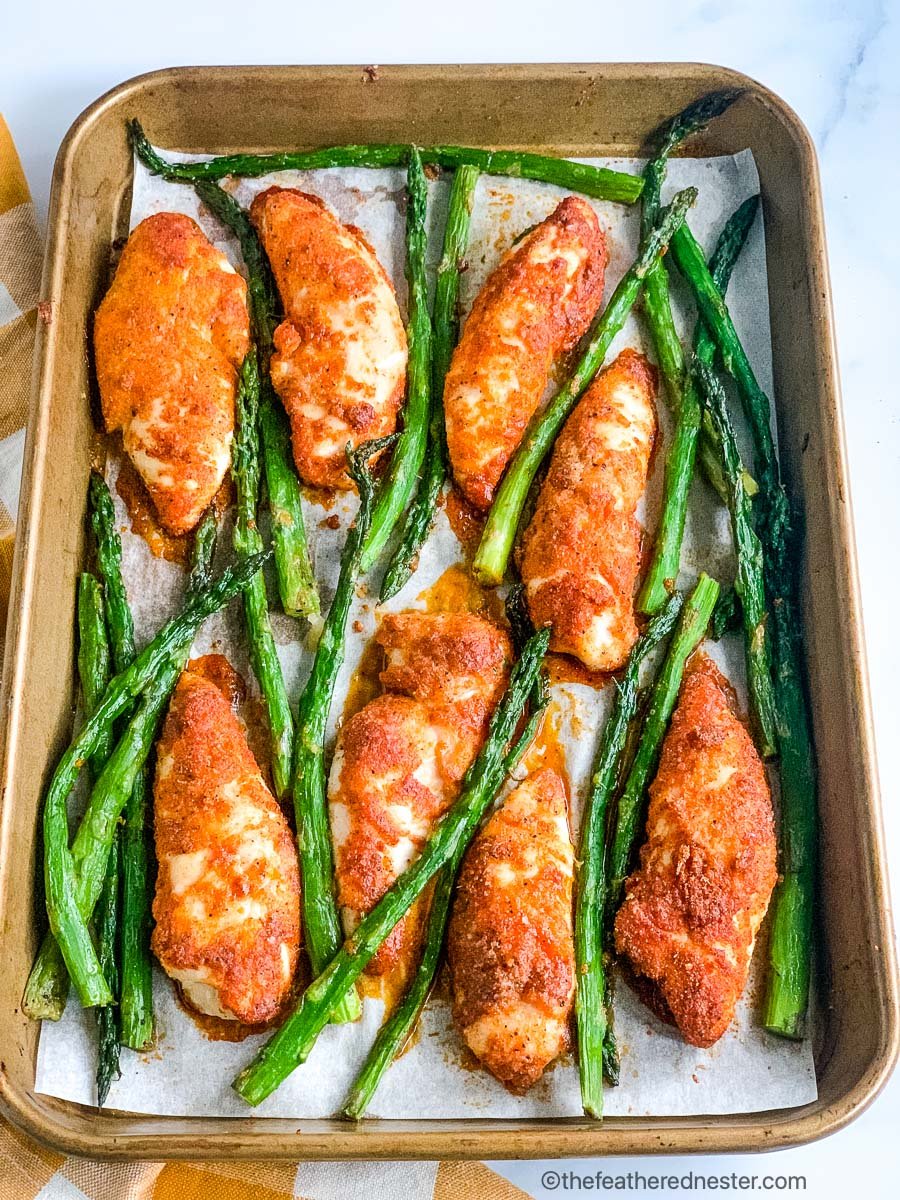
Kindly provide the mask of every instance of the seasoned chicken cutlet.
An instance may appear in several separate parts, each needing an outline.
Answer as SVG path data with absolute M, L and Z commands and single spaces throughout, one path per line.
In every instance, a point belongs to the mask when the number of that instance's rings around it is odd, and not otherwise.
M 148 490 L 164 529 L 176 535 L 192 530 L 218 490 L 230 465 L 238 374 L 250 343 L 246 284 L 221 252 L 214 248 L 195 221 L 178 213 L 160 213 L 143 220 L 130 235 L 111 285 L 96 314 L 93 335 L 96 369 L 106 430 L 122 433 L 124 447 Z
M 458 880 L 448 937 L 454 1020 L 469 1048 L 490 1072 L 513 1092 L 524 1092 L 538 1080 L 546 1067 L 569 1046 L 569 1024 L 575 996 L 575 965 L 572 912 L 574 852 L 570 837 L 564 786 L 557 772 L 546 767 L 521 783 L 485 825 L 466 854 Z
M 406 336 L 393 286 L 361 231 L 341 223 L 319 198 L 296 190 L 271 187 L 256 197 L 249 211 L 270 261 L 284 309 L 284 320 L 275 331 L 270 378 L 290 417 L 295 462 L 301 478 L 310 485 L 348 489 L 353 486 L 347 470 L 346 447 L 393 433 L 405 388 L 407 356 Z
M 154 790 L 156 850 L 159 866 L 153 914 L 156 923 L 151 945 L 165 972 L 179 983 L 189 1003 L 200 1012 L 256 1025 L 276 1016 L 290 991 L 300 948 L 300 882 L 294 838 L 282 812 L 264 782 L 241 725 L 222 689 L 191 665 L 182 673 L 172 699 L 158 749 Z
M 776 841 L 772 804 L 764 768 L 749 734 L 731 709 L 724 679 L 710 660 L 699 655 L 690 666 L 663 748 L 659 768 L 651 788 L 646 842 L 641 851 L 640 868 L 626 882 L 626 898 L 615 921 L 617 951 L 628 958 L 638 976 L 647 976 L 687 1043 L 708 1048 L 726 1032 L 747 981 L 753 945 L 776 882 Z
M 512 649 L 505 631 L 473 614 L 429 614 L 413 612 L 385 615 L 376 637 L 385 654 L 386 665 L 380 676 L 385 691 L 347 721 L 339 734 L 328 787 L 338 898 L 345 929 L 348 935 L 420 852 L 434 825 L 457 796 L 462 777 L 481 747 L 490 717 L 506 686 Z M 417 905 L 391 934 L 367 968 L 370 974 L 406 973 L 414 966 L 420 942 L 422 905 Z
M 475 301 L 453 356 L 445 384 L 444 405 L 448 448 L 455 481 L 466 499 L 478 508 L 488 509 L 499 481 L 547 387 L 554 361 L 577 343 L 588 328 L 602 298 L 607 254 L 605 239 L 594 210 L 586 200 L 570 195 L 542 222 L 511 249 L 486 282 Z
M 641 528 L 634 513 L 645 488 L 657 425 L 655 404 L 656 372 L 642 354 L 626 349 L 598 377 L 576 406 L 558 437 L 533 516 L 523 536 L 519 562 L 530 614 L 535 627 L 552 626 L 551 649 L 576 656 L 591 670 L 611 671 L 623 666 L 637 637 L 633 597 L 640 566 Z

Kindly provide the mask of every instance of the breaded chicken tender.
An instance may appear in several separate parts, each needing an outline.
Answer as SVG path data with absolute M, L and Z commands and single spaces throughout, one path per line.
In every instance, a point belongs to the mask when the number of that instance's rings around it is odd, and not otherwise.
M 179 983 L 189 1003 L 201 1012 L 254 1025 L 276 1017 L 290 991 L 300 948 L 300 881 L 295 842 L 283 813 L 264 782 L 241 725 L 222 690 L 190 663 L 176 686 L 158 748 L 154 792 L 156 849 L 159 867 L 153 910 L 152 948 L 166 973 Z
M 500 479 L 548 385 L 554 361 L 578 342 L 589 326 L 602 299 L 607 253 L 605 239 L 592 206 L 582 198 L 568 195 L 551 214 L 508 252 L 481 290 L 466 321 L 446 379 L 444 397 L 447 444 L 455 481 L 465 498 L 478 509 L 488 509 Z
M 648 977 L 686 1042 L 703 1048 L 713 1045 L 727 1030 L 748 977 L 754 941 L 776 882 L 776 839 L 772 804 L 765 771 L 751 738 L 730 705 L 726 683 L 711 660 L 700 655 L 691 663 L 662 751 L 659 769 L 651 787 L 646 842 L 641 850 L 640 867 L 626 882 L 626 896 L 615 921 L 616 948 L 628 958 L 637 975 Z
M 596 379 L 575 408 L 558 437 L 533 516 L 522 539 L 519 563 L 531 619 L 536 627 L 552 626 L 551 649 L 577 657 L 591 670 L 614 671 L 624 664 L 637 637 L 633 597 L 640 566 L 641 528 L 634 512 L 645 488 L 657 425 L 655 404 L 656 372 L 642 354 L 626 349 Z
M 249 212 L 269 258 L 284 310 L 284 320 L 275 331 L 270 378 L 290 417 L 294 458 L 301 479 L 314 486 L 348 489 L 353 486 L 347 470 L 346 447 L 393 433 L 405 389 L 407 356 L 406 336 L 392 283 L 359 229 L 342 224 L 319 198 L 296 190 L 271 187 L 256 197 Z
M 448 955 L 451 970 L 454 1020 L 467 1045 L 486 1068 L 513 1092 L 523 1093 L 538 1080 L 547 1066 L 569 1046 L 569 1025 L 575 996 L 575 963 L 572 914 L 574 853 L 568 826 L 565 790 L 560 776 L 547 767 L 521 782 L 486 824 L 468 850 L 460 872 L 448 935 Z
M 417 856 L 437 821 L 455 800 L 463 776 L 481 747 L 491 715 L 506 686 L 512 653 L 506 632 L 475 614 L 430 614 L 412 611 L 384 616 L 376 638 L 385 653 L 386 665 L 380 676 L 385 691 L 348 720 L 339 732 L 328 788 L 338 899 L 346 934 L 350 933 Z M 422 904 L 418 904 L 392 932 L 367 969 L 370 974 L 407 973 L 414 965 L 420 948 Z
M 213 247 L 195 221 L 178 213 L 160 213 L 143 220 L 130 235 L 110 288 L 96 312 L 93 337 L 96 369 L 106 430 L 122 433 L 124 448 L 148 489 L 163 528 L 176 535 L 190 532 L 215 496 L 230 465 L 238 373 L 249 346 L 249 321 L 246 284 L 221 252 Z

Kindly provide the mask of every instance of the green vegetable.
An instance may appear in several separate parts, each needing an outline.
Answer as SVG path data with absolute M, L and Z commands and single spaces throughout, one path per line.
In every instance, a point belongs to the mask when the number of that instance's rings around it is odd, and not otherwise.
M 115 874 L 116 888 L 109 877 L 99 900 L 98 930 L 105 931 L 99 942 L 100 960 L 107 978 L 118 976 L 118 1022 L 113 1010 L 99 1010 L 100 1034 L 100 1068 L 98 1072 L 98 1091 L 104 1098 L 114 1073 L 118 1074 L 118 1042 L 140 1051 L 151 1041 L 153 1029 L 152 978 L 150 947 L 151 903 L 146 791 L 148 784 L 145 771 L 141 771 L 126 802 L 124 824 L 109 855 L 109 871 Z M 126 670 L 135 657 L 134 626 L 121 571 L 122 550 L 111 493 L 101 473 L 93 471 L 89 486 L 92 526 L 96 543 L 98 564 L 103 583 L 107 624 L 111 638 L 113 668 L 117 673 Z M 115 948 L 118 924 L 121 938 L 121 973 L 116 969 Z M 118 881 L 122 881 L 121 912 L 118 900 Z M 111 1058 L 115 1044 L 115 1063 Z
M 119 918 L 120 853 L 121 837 L 113 837 L 100 896 L 96 908 L 95 924 L 99 961 L 114 996 L 119 995 L 119 973 L 116 958 Z M 105 1104 L 112 1081 L 120 1076 L 119 1055 L 120 1039 L 118 1010 L 115 1004 L 96 1009 L 98 1029 L 98 1061 L 96 1074 L 97 1100 L 98 1108 Z
M 110 671 L 110 656 L 101 586 L 93 575 L 84 572 L 79 578 L 77 612 L 78 616 L 79 642 L 77 662 L 85 713 L 89 714 L 96 708 L 108 684 Z M 97 909 L 96 927 L 99 959 L 105 975 L 112 985 L 113 993 L 117 992 L 117 974 L 115 956 L 118 916 L 119 862 L 118 842 L 116 838 L 109 856 Z M 105 1101 L 111 1081 L 119 1072 L 119 1039 L 115 1007 L 111 1005 L 96 1009 L 99 1040 L 97 1076 L 98 1103 L 101 1107 Z M 109 749 L 107 745 L 91 761 L 92 770 L 102 769 Z
M 209 506 L 194 531 L 191 556 L 192 556 L 191 569 L 188 586 L 190 591 L 198 591 L 208 586 L 212 577 L 212 565 L 215 554 L 218 532 L 217 516 L 214 506 Z
M 408 283 L 408 372 L 407 397 L 403 412 L 403 429 L 378 494 L 360 564 L 363 572 L 370 570 L 406 509 L 413 494 L 425 457 L 431 402 L 432 327 L 428 309 L 426 254 L 427 183 L 418 149 L 412 146 L 407 175 L 406 242 L 406 276 Z
M 503 781 L 507 751 L 527 699 L 535 685 L 549 642 L 549 629 L 543 629 L 529 641 L 513 671 L 507 692 L 494 714 L 484 746 L 464 780 L 460 796 L 430 836 L 419 858 L 402 874 L 347 940 L 328 966 L 308 988 L 297 1008 L 234 1081 L 234 1089 L 252 1106 L 261 1102 L 308 1056 L 318 1036 L 391 930 L 404 916 L 432 878 L 466 846 Z
M 266 704 L 272 743 L 272 771 L 276 794 L 280 800 L 290 789 L 294 730 L 287 690 L 269 619 L 267 590 L 263 573 L 259 570 L 242 594 L 251 663 Z M 257 508 L 260 474 L 258 413 L 260 384 L 256 352 L 251 347 L 242 366 L 236 404 L 236 427 L 232 450 L 232 475 L 236 490 L 235 520 L 233 542 L 239 559 L 243 560 L 262 551 L 263 541 L 257 527 Z
M 687 210 L 696 198 L 696 189 L 685 189 L 675 197 L 648 238 L 643 240 L 636 260 L 622 278 L 601 317 L 595 322 L 588 345 L 573 373 L 544 409 L 533 418 L 496 492 L 473 565 L 476 577 L 484 584 L 497 585 L 502 581 L 510 555 L 521 515 L 533 480 L 564 422 L 602 365 L 614 337 L 621 329 L 641 289 L 646 274 L 664 252 L 673 233 L 684 221 Z
M 702 319 L 696 325 L 691 366 L 678 406 L 675 429 L 666 460 L 661 514 L 652 559 L 637 601 L 640 611 L 649 615 L 659 611 L 677 581 L 689 494 L 700 432 L 705 428 L 707 434 L 700 440 L 700 452 L 715 462 L 718 480 L 717 489 L 727 504 L 728 488 L 722 463 L 721 448 L 712 425 L 703 412 L 697 375 L 699 364 L 712 364 L 715 354 L 715 345 Z M 733 268 L 755 218 L 759 197 L 755 196 L 741 204 L 724 227 L 709 265 L 720 287 L 726 289 Z
M 760 516 L 758 528 L 763 547 L 766 592 L 772 619 L 772 655 L 781 786 L 781 876 L 773 897 L 769 952 L 770 972 L 764 1010 L 764 1025 L 773 1033 L 792 1038 L 802 1038 L 809 991 L 818 817 L 814 753 L 801 656 L 802 625 L 796 593 L 800 554 L 791 519 L 790 503 L 781 480 L 771 427 L 771 404 L 757 381 L 720 292 L 703 259 L 702 251 L 686 226 L 684 237 L 671 239 L 676 264 L 691 286 L 699 309 L 719 349 L 724 367 L 736 381 L 754 443 L 755 469 L 760 487 L 757 503 Z
M 77 599 L 78 650 L 77 665 L 85 712 L 90 713 L 96 707 L 106 688 L 110 673 L 110 656 L 102 589 L 98 581 L 92 574 L 86 572 L 79 575 Z M 108 738 L 99 748 L 96 755 L 96 762 L 101 768 L 111 749 Z
M 293 463 L 288 422 L 272 387 L 269 370 L 273 335 L 278 322 L 276 293 L 266 257 L 256 232 L 246 213 L 231 196 L 214 182 L 196 182 L 195 190 L 200 198 L 238 239 L 248 274 L 248 288 L 253 335 L 257 353 L 257 393 L 258 417 L 279 593 L 285 614 L 298 617 L 319 613 L 319 600 L 307 544 L 300 486 Z
M 743 622 L 740 601 L 734 586 L 726 586 L 721 589 L 710 623 L 709 634 L 712 640 L 719 641 L 727 632 L 735 632 L 742 628 Z
M 678 625 L 669 645 L 667 655 L 651 691 L 650 701 L 637 749 L 618 801 L 614 829 L 609 852 L 608 886 L 604 927 L 609 932 L 619 903 L 645 808 L 646 789 L 656 769 L 662 744 L 679 692 L 686 662 L 703 638 L 719 592 L 718 582 L 702 573 L 693 591 L 681 610 Z
M 134 152 L 150 171 L 171 180 L 216 180 L 231 175 L 254 177 L 282 170 L 308 170 L 335 167 L 396 167 L 406 165 L 412 148 L 406 144 L 387 144 L 349 145 L 306 151 L 285 152 L 265 155 L 239 154 L 218 157 L 204 162 L 174 163 L 167 161 L 149 144 L 138 120 L 128 122 L 128 133 Z M 567 159 L 509 150 L 492 150 L 454 146 L 421 147 L 422 162 L 455 169 L 463 165 L 475 165 L 483 174 L 533 179 L 604 200 L 632 204 L 641 196 L 643 181 L 639 176 L 574 162 Z
M 374 486 L 367 460 L 393 443 L 397 435 L 386 438 L 368 442 L 347 451 L 349 470 L 359 490 L 360 505 L 343 550 L 336 590 L 320 636 L 312 668 L 299 702 L 294 754 L 293 799 L 303 884 L 302 899 L 305 945 L 315 975 L 321 973 L 334 956 L 343 940 L 334 892 L 332 843 L 327 810 L 325 764 L 325 734 L 336 681 L 344 659 L 346 623 L 360 568 L 360 561 L 372 518 Z M 339 1015 L 341 1020 L 355 1020 L 361 1011 L 355 991 L 349 995 Z
M 740 599 L 743 622 L 748 689 L 758 748 L 763 758 L 775 755 L 775 704 L 771 671 L 771 660 L 764 587 L 762 546 L 753 526 L 751 502 L 744 489 L 742 479 L 742 464 L 727 409 L 727 402 L 721 382 L 710 367 L 700 361 L 698 365 L 699 377 L 722 451 L 725 474 L 729 487 L 729 509 L 737 561 L 736 592 Z
M 430 906 L 422 956 L 415 976 L 403 999 L 389 1019 L 381 1028 L 361 1070 L 354 1083 L 342 1112 L 345 1117 L 355 1120 L 362 1118 L 384 1075 L 408 1041 L 417 1024 L 430 992 L 439 963 L 448 921 L 454 884 L 466 847 L 464 843 L 438 875 Z M 546 689 L 542 688 L 539 705 L 533 708 L 525 729 L 508 755 L 503 770 L 504 776 L 510 776 L 534 738 L 549 699 Z
M 45 893 L 50 926 L 83 1006 L 108 1005 L 113 999 L 97 958 L 86 916 L 78 902 L 79 884 L 73 853 L 68 844 L 67 798 L 82 767 L 110 735 L 113 723 L 128 710 L 135 700 L 159 678 L 167 666 L 180 663 L 183 646 L 188 643 L 203 620 L 234 597 L 264 563 L 268 554 L 253 558 L 224 573 L 216 582 L 192 597 L 180 614 L 167 624 L 154 640 L 140 653 L 129 668 L 112 679 L 102 700 L 58 763 L 46 795 L 43 820 Z M 33 969 L 23 1007 L 29 1015 L 44 1015 L 38 1011 L 47 989 L 43 968 L 36 977 Z M 116 762 L 122 741 L 110 759 L 97 787 Z M 98 879 L 102 879 L 109 847 L 98 869 Z
M 442 402 L 444 383 L 459 330 L 458 303 L 460 272 L 466 249 L 475 189 L 479 173 L 474 166 L 461 166 L 455 173 L 451 192 L 441 260 L 437 272 L 434 297 L 431 410 L 424 466 L 416 496 L 405 517 L 399 543 L 391 557 L 382 584 L 380 601 L 385 602 L 402 588 L 414 571 L 416 558 L 428 534 L 447 472 L 443 406 Z
M 582 1101 L 586 1114 L 601 1119 L 603 1106 L 604 1051 L 610 1032 L 607 1001 L 608 985 L 604 962 L 603 914 L 606 906 L 607 875 L 606 866 L 606 830 L 608 805 L 621 775 L 630 726 L 637 710 L 640 669 L 646 657 L 672 632 L 682 607 L 682 596 L 675 592 L 659 615 L 653 619 L 633 648 L 623 675 L 617 680 L 614 704 L 604 730 L 593 771 L 590 791 L 582 818 L 580 845 L 576 861 L 575 924 L 577 1038 Z
M 644 186 L 641 198 L 641 235 L 646 238 L 658 219 L 661 190 L 666 174 L 668 159 L 681 143 L 701 131 L 714 119 L 726 111 L 743 92 L 739 89 L 729 89 L 706 94 L 677 114 L 658 131 L 652 140 L 657 152 L 648 162 L 643 172 Z M 657 353 L 657 358 L 673 411 L 679 412 L 685 381 L 685 364 L 683 350 L 675 327 L 670 304 L 668 275 L 664 262 L 660 261 L 648 272 L 645 282 L 643 302 Z

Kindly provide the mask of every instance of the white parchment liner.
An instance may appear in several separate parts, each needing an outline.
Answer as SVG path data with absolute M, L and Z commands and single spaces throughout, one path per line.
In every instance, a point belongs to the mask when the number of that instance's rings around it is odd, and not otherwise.
M 739 1113 L 802 1105 L 817 1097 L 810 1040 L 797 1044 L 770 1036 L 759 1027 L 756 1006 L 764 967 L 759 946 L 751 981 L 734 1025 L 715 1047 L 705 1052 L 686 1045 L 642 1006 L 623 982 L 616 987 L 615 1022 L 622 1055 L 621 1084 L 606 1094 L 607 1113 L 649 1116 Z M 580 1116 L 578 1073 L 570 1056 L 558 1063 L 526 1097 L 514 1098 L 485 1072 L 466 1068 L 445 1000 L 431 1000 L 417 1041 L 388 1072 L 370 1108 L 370 1116 L 399 1119 Z M 149 1054 L 122 1053 L 122 1077 L 112 1085 L 108 1103 L 111 1108 L 154 1114 L 248 1116 L 250 1111 L 228 1085 L 252 1056 L 261 1039 L 232 1044 L 208 1040 L 176 1004 L 170 982 L 157 970 L 155 982 L 157 1044 Z M 361 227 L 390 275 L 405 308 L 403 209 L 404 173 L 398 170 L 335 169 L 308 173 L 285 172 L 235 185 L 235 197 L 244 205 L 272 182 L 316 192 L 346 221 Z M 382 1003 L 368 999 L 359 1025 L 326 1028 L 309 1059 L 254 1114 L 298 1118 L 329 1116 L 338 1110 L 381 1020 Z M 518 234 L 550 213 L 564 193 L 552 185 L 484 176 L 478 183 L 462 297 L 465 312 L 490 270 Z M 690 215 L 691 227 L 708 252 L 730 213 L 759 187 L 750 151 L 729 158 L 673 160 L 663 198 L 691 183 L 699 188 L 699 200 Z M 72 1001 L 60 1023 L 44 1023 L 38 1056 L 36 1091 L 85 1103 L 95 1103 L 95 1019 Z M 740 259 L 728 303 L 762 387 L 771 395 L 772 383 L 767 281 L 762 220 L 758 218 Z M 180 603 L 184 577 L 181 568 L 151 556 L 143 539 L 128 532 L 127 514 L 116 496 L 123 531 L 124 567 L 139 643 L 145 643 Z M 596 742 L 611 696 L 576 683 L 555 686 L 554 703 L 567 760 L 576 823 Z M 701 568 L 728 582 L 734 571 L 727 517 L 704 484 L 693 487 L 684 548 L 681 583 L 688 586 Z M 158 210 L 181 211 L 195 217 L 238 266 L 237 246 L 186 185 L 171 185 L 151 176 L 136 162 L 131 226 Z M 331 601 L 346 524 L 355 508 L 355 498 L 343 497 L 329 513 L 307 502 L 307 527 L 324 606 Z M 442 510 L 413 578 L 388 608 L 416 608 L 420 594 L 462 555 Z M 606 297 L 636 254 L 638 209 L 593 201 L 609 240 Z M 220 650 L 250 679 L 238 604 L 206 623 L 194 651 Z M 332 736 L 353 671 L 376 623 L 373 599 L 356 599 L 348 627 L 347 653 L 332 713 Z M 292 699 L 296 699 L 310 663 L 303 624 L 273 613 L 273 625 Z M 439 255 L 449 184 L 444 179 L 430 183 L 429 255 L 432 271 Z M 742 642 L 734 634 L 709 649 L 745 699 Z M 643 516 L 649 530 L 655 528 L 664 455 L 658 453 Z M 678 325 L 688 337 L 695 317 L 679 277 L 672 275 Z M 633 315 L 611 348 L 609 360 L 625 346 L 646 348 L 644 329 Z M 340 513 L 343 528 L 333 531 L 322 523 L 332 512 Z M 596 160 L 625 169 L 641 169 L 633 160 Z M 659 404 L 664 441 L 672 422 Z

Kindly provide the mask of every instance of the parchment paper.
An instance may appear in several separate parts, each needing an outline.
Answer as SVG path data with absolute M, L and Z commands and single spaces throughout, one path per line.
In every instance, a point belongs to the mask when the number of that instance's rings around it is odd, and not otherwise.
M 791 1043 L 765 1034 L 755 1011 L 765 963 L 761 937 L 751 981 L 732 1028 L 711 1051 L 690 1048 L 640 1004 L 623 980 L 615 989 L 615 1023 L 622 1055 L 622 1083 L 606 1093 L 609 1114 L 668 1115 L 739 1113 L 802 1105 L 817 1097 L 811 1042 Z M 441 994 L 431 1000 L 417 1041 L 387 1073 L 369 1112 L 383 1118 L 544 1117 L 581 1115 L 577 1070 L 570 1055 L 557 1063 L 527 1096 L 517 1099 L 466 1059 Z M 170 982 L 157 970 L 155 982 L 157 1044 L 149 1054 L 122 1053 L 122 1078 L 112 1085 L 108 1103 L 111 1108 L 158 1114 L 248 1116 L 250 1111 L 228 1085 L 261 1042 L 255 1037 L 236 1045 L 208 1040 L 176 1003 Z M 404 310 L 403 171 L 336 169 L 307 173 L 287 172 L 235 184 L 234 193 L 243 205 L 272 182 L 316 192 L 345 220 L 362 228 L 394 282 Z M 309 1060 L 254 1112 L 256 1116 L 324 1117 L 338 1110 L 381 1020 L 382 1002 L 368 999 L 359 1025 L 325 1028 Z M 482 177 L 478 183 L 462 297 L 464 312 L 500 256 L 521 232 L 549 214 L 565 192 L 534 182 Z M 699 201 L 690 214 L 690 226 L 708 251 L 735 206 L 759 189 L 755 164 L 749 150 L 733 157 L 674 160 L 669 169 L 665 198 L 688 183 L 699 187 Z M 94 1104 L 95 1037 L 93 1016 L 71 1001 L 61 1022 L 42 1027 L 35 1088 L 42 1093 Z M 125 574 L 139 642 L 146 642 L 179 603 L 185 577 L 180 567 L 152 557 L 143 539 L 129 532 L 127 514 L 116 496 L 123 533 Z M 767 283 L 762 220 L 758 218 L 735 273 L 740 285 L 728 295 L 732 314 L 763 388 L 772 389 Z M 565 749 L 576 826 L 584 785 L 612 695 L 576 683 L 554 687 L 553 708 Z M 692 489 L 680 583 L 688 586 L 702 568 L 728 583 L 734 575 L 727 516 L 702 483 Z M 136 163 L 131 226 L 156 211 L 181 211 L 193 216 L 239 267 L 237 247 L 188 186 L 162 183 Z M 330 603 L 345 529 L 357 502 L 345 495 L 328 512 L 307 501 L 305 516 L 324 606 Z M 398 610 L 422 605 L 417 597 L 463 556 L 442 510 L 412 579 L 387 607 Z M 636 253 L 638 210 L 594 201 L 608 238 L 607 298 Z M 193 652 L 224 651 L 246 679 L 250 679 L 238 603 L 203 627 Z M 347 657 L 337 685 L 331 730 L 341 713 L 349 680 L 375 627 L 375 599 L 357 597 L 348 625 Z M 297 697 L 312 657 L 305 625 L 273 613 L 273 624 L 292 699 Z M 708 647 L 745 701 L 742 638 L 733 634 Z M 430 267 L 439 257 L 448 188 L 446 179 L 430 182 Z M 649 530 L 656 526 L 663 460 L 658 453 L 642 516 Z M 647 349 L 642 325 L 633 315 L 615 341 L 607 361 L 627 345 Z M 675 313 L 684 334 L 695 319 L 680 280 L 673 272 Z M 625 169 L 640 170 L 635 160 L 595 160 Z M 659 413 L 665 445 L 671 422 L 662 402 Z M 333 531 L 323 522 L 336 511 L 342 527 Z M 377 596 L 377 575 L 370 581 L 372 598 Z

